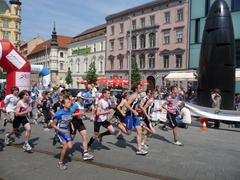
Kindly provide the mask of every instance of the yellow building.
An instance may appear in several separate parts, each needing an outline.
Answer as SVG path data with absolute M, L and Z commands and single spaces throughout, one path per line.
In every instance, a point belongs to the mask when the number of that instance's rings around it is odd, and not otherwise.
M 4 0 L 0 0 L 0 39 L 8 40 L 18 49 L 20 48 L 20 44 L 21 26 L 21 2 L 18 0 L 10 0 L 9 3 L 9 4 Z

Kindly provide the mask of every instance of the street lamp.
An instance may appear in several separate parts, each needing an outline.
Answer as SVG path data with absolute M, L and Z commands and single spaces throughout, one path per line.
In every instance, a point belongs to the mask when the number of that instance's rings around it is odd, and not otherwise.
M 129 90 L 131 90 L 131 67 L 132 69 L 131 64 L 131 60 L 132 56 L 131 58 L 132 54 L 132 17 L 131 16 L 127 17 L 130 19 L 130 29 L 129 44 L 129 56 L 128 60 L 129 72 Z

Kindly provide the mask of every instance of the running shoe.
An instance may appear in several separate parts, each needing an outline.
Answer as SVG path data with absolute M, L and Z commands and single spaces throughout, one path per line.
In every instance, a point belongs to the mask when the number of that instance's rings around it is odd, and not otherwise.
M 51 130 L 48 128 L 44 128 L 44 131 L 49 132 Z
M 6 119 L 4 119 L 3 124 L 4 127 L 6 127 L 8 120 Z
M 144 150 L 145 149 L 141 149 L 137 151 L 136 154 L 139 155 L 144 155 L 148 154 L 148 151 Z
M 90 154 L 87 152 L 83 154 L 83 159 L 84 161 L 88 160 L 92 160 L 94 157 L 94 156 Z
M 5 142 L 4 140 L 5 144 L 5 145 L 9 145 L 10 143 L 10 138 L 8 137 L 9 133 L 6 133 L 5 136 Z
M 149 145 L 143 144 L 141 146 L 142 149 L 147 150 L 149 149 Z
M 183 143 L 177 140 L 178 141 L 173 142 L 174 145 L 183 146 Z
M 61 170 L 66 170 L 67 168 L 67 167 L 64 163 L 60 162 L 58 162 L 57 167 Z
M 25 151 L 31 151 L 32 149 L 32 147 L 28 144 L 30 143 L 24 143 L 23 148 Z
M 164 131 L 168 131 L 169 130 L 165 127 L 167 126 L 163 126 L 161 129 Z

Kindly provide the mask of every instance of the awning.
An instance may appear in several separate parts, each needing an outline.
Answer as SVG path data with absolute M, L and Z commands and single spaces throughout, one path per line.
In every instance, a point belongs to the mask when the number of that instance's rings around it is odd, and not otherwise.
M 166 80 L 171 81 L 197 81 L 196 73 L 192 72 L 172 72 L 168 74 L 165 78 Z

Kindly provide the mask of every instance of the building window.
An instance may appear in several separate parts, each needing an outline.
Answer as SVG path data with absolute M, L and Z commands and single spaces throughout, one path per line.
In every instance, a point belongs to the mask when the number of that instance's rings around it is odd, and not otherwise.
M 96 52 L 96 44 L 94 42 L 94 52 Z
M 64 57 L 64 53 L 62 52 L 60 52 L 60 57 L 63 58 Z
M 102 52 L 104 48 L 104 43 L 102 41 L 100 46 L 102 46 L 100 48 Z
M 135 30 L 136 28 L 136 20 L 132 20 L 132 30 Z
M 84 69 L 86 73 L 88 70 L 88 59 L 85 59 L 85 69 Z
M 119 49 L 122 50 L 123 50 L 124 43 L 122 38 L 120 39 L 119 40 Z
M 110 69 L 113 70 L 114 68 L 114 60 L 112 58 L 110 61 Z
M 155 33 L 151 33 L 150 35 L 149 33 L 149 40 L 150 48 L 154 48 L 156 45 L 156 37 Z
M 123 33 L 124 31 L 124 24 L 122 22 L 120 25 L 120 33 Z
M 164 68 L 169 68 L 169 55 L 164 55 L 163 58 Z
M 177 21 L 183 21 L 183 9 L 178 9 L 177 12 Z
M 114 26 L 111 26 L 111 35 L 114 35 Z
M 150 16 L 150 26 L 154 26 L 155 24 L 155 16 Z
M 122 56 L 119 60 L 120 69 L 123 69 L 123 59 Z
M 60 62 L 60 70 L 63 70 L 63 66 L 64 67 L 62 62 L 61 64 Z
M 110 51 L 114 51 L 114 41 L 110 41 Z
M 164 13 L 165 15 L 165 24 L 169 24 L 170 22 L 170 12 L 166 12 Z
M 232 0 L 231 3 L 232 11 L 240 11 L 240 1 L 238 0 Z
M 3 32 L 3 39 L 5 40 L 9 40 L 9 33 L 7 32 Z
M 141 18 L 141 28 L 145 28 L 145 18 Z
M 16 33 L 15 36 L 15 41 L 19 41 L 20 40 L 20 36 L 19 33 Z
M 176 55 L 176 68 L 182 68 L 182 55 Z
M 140 35 L 140 48 L 142 49 L 146 47 L 146 38 L 145 34 L 141 34 L 143 35 Z
M 164 35 L 163 42 L 164 40 L 163 44 L 169 44 L 170 42 L 170 31 L 164 31 L 163 33 Z
M 143 54 L 141 54 L 139 58 L 140 58 L 140 69 L 145 69 L 145 55 Z
M 176 42 L 178 43 L 182 43 L 183 41 L 183 29 L 179 29 L 177 30 L 176 31 Z
M 77 59 L 77 65 L 76 69 L 78 69 L 75 71 L 79 73 L 80 71 L 80 59 Z
M 4 20 L 3 23 L 3 28 L 9 28 L 9 22 L 6 20 Z
M 200 19 L 196 19 L 195 24 L 195 43 L 200 43 Z
M 235 42 L 236 52 L 236 67 L 239 68 L 240 68 L 240 40 L 236 40 Z
M 154 54 L 150 54 L 149 57 L 149 68 L 151 69 L 155 68 L 155 55 Z
M 136 49 L 137 47 L 137 40 L 136 36 L 133 36 L 132 39 L 132 49 Z
M 211 6 L 211 0 L 205 0 L 205 16 L 207 16 Z
M 103 72 L 103 63 L 104 62 L 100 61 L 100 72 Z

